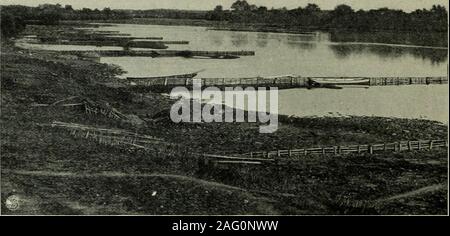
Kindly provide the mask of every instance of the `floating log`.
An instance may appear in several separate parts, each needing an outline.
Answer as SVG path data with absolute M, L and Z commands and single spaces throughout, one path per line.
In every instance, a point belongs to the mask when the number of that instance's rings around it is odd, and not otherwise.
M 90 51 L 70 50 L 65 51 L 58 51 L 58 52 L 78 55 L 82 56 L 83 54 L 88 52 L 95 53 L 100 56 L 109 57 L 121 57 L 125 56 L 138 57 L 178 57 L 176 56 L 188 57 L 199 56 L 215 58 L 221 57 L 232 56 L 254 56 L 256 52 L 252 51 L 200 51 L 178 50 L 124 50 L 102 50 Z
M 98 30 L 85 29 L 79 29 L 83 31 L 88 31 L 85 33 L 91 33 L 106 34 L 120 34 L 120 31 L 115 30 L 115 31 Z
M 155 41 L 158 42 L 166 44 L 189 44 L 189 41 Z
M 164 43 L 156 41 L 129 41 L 123 46 L 125 47 L 129 47 L 144 48 L 161 49 L 166 49 L 168 48 Z
M 118 42 L 122 43 L 127 42 L 134 40 L 161 40 L 164 38 L 160 37 L 123 37 L 103 35 L 76 35 L 74 36 L 37 36 L 37 37 L 41 42 L 46 43 L 51 42 L 72 41 L 109 41 Z
M 160 41 L 136 41 L 114 40 L 109 41 L 87 40 L 83 40 L 79 41 L 71 40 L 61 40 L 57 41 L 49 41 L 45 43 L 47 44 L 58 45 L 80 45 L 103 46 L 107 46 L 122 47 L 127 48 L 132 47 L 141 48 L 162 49 L 166 49 L 168 48 L 165 44 Z
M 163 40 L 163 37 L 117 37 L 111 36 L 107 36 L 104 38 L 110 39 L 114 39 L 116 38 L 126 40 Z
M 93 36 L 131 36 L 131 34 L 127 33 L 111 33 L 98 31 L 94 32 L 87 32 L 77 31 L 69 32 L 65 31 L 67 32 L 62 32 L 58 35 L 63 36 L 88 36 L 86 37 Z

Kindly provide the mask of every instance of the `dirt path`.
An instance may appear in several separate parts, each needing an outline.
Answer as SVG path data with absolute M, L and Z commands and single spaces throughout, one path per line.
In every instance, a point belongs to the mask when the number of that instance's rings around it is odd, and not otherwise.
M 260 205 L 273 214 L 279 213 L 271 204 L 277 201 L 271 198 L 259 191 L 253 191 L 233 186 L 211 181 L 203 180 L 191 177 L 179 175 L 152 173 L 153 174 L 138 173 L 108 172 L 91 173 L 69 172 L 40 171 L 20 170 L 14 170 L 6 169 L 2 170 L 2 175 L 7 176 L 14 175 L 18 175 L 32 177 L 40 176 L 41 177 L 53 177 L 76 178 L 100 178 L 104 177 L 119 178 L 161 178 L 194 183 L 194 184 L 208 188 L 214 188 L 222 190 L 239 192 L 247 196 L 255 201 L 258 201 Z M 98 212 L 98 207 L 89 206 L 89 207 L 68 199 L 59 199 L 60 204 L 78 212 L 82 212 L 82 214 L 94 214 Z M 29 198 L 36 198 L 36 196 L 26 196 Z M 121 212 L 126 214 L 128 212 Z
M 380 202 L 395 200 L 410 197 L 421 194 L 433 192 L 446 188 L 446 186 L 442 184 L 436 184 L 428 186 L 412 191 L 396 195 L 379 201 L 382 201 Z
M 217 182 L 209 181 L 191 177 L 179 175 L 154 173 L 150 174 L 140 173 L 128 173 L 109 171 L 105 172 L 93 173 L 86 173 L 64 172 L 42 171 L 16 170 L 2 170 L 2 174 L 14 174 L 18 175 L 39 176 L 61 177 L 82 178 L 114 177 L 121 178 L 131 178 L 129 177 L 148 178 L 154 177 L 173 178 L 179 180 L 187 181 L 191 181 L 202 185 L 212 187 L 223 188 L 229 190 L 242 191 L 254 193 L 274 195 L 278 195 L 288 197 L 295 197 L 295 194 L 283 193 L 273 193 L 262 191 L 250 190 Z
M 244 191 L 248 190 L 237 187 L 216 182 L 208 181 L 186 176 L 179 175 L 165 174 L 151 173 L 153 174 L 137 173 L 128 173 L 108 171 L 109 172 L 89 173 L 61 172 L 45 171 L 14 170 L 2 170 L 2 174 L 13 174 L 20 175 L 37 176 L 60 177 L 83 178 L 93 178 L 106 177 L 129 178 L 137 177 L 140 178 L 150 178 L 154 177 L 171 178 L 179 180 L 187 181 L 191 181 L 202 185 L 223 188 L 231 190 Z

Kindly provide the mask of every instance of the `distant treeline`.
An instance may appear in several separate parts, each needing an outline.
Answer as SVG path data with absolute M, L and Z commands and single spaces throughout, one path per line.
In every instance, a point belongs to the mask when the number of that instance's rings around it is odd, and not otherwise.
M 105 8 L 101 10 L 97 9 L 92 10 L 88 8 L 78 9 L 80 10 L 73 9 L 71 5 L 67 5 L 63 6 L 59 4 L 44 4 L 37 7 L 32 7 L 17 5 L 0 6 L 1 8 L 1 32 L 3 37 L 13 37 L 23 29 L 27 23 L 52 25 L 57 24 L 62 20 L 97 20 L 120 19 L 128 19 L 132 18 L 132 14 L 125 10 L 112 10 L 109 8 Z
M 67 5 L 63 6 L 59 4 L 43 4 L 36 7 L 32 7 L 19 5 L 15 5 L 1 6 L 2 14 L 11 14 L 17 17 L 19 17 L 25 20 L 37 20 L 45 24 L 57 24 L 61 20 L 95 20 L 118 19 L 125 19 L 132 18 L 132 14 L 131 14 L 126 10 L 112 10 L 109 8 L 105 8 L 101 10 L 97 9 L 84 8 L 80 9 L 73 9 L 71 5 Z
M 384 8 L 373 10 L 355 10 L 347 5 L 338 5 L 332 10 L 322 10 L 318 5 L 313 4 L 289 10 L 285 8 L 276 9 L 253 5 L 244 0 L 238 0 L 231 5 L 230 10 L 224 10 L 223 6 L 216 6 L 212 11 L 197 11 L 157 9 L 151 10 L 112 10 L 108 8 L 92 10 L 88 8 L 74 9 L 70 5 L 50 4 L 44 4 L 37 7 L 31 7 L 15 5 L 1 7 L 2 35 L 8 37 L 12 36 L 22 29 L 27 21 L 35 21 L 32 23 L 51 24 L 56 24 L 61 20 L 115 20 L 137 18 L 162 18 L 203 20 L 245 24 L 254 24 L 293 29 L 349 30 L 360 31 L 385 31 L 436 32 L 448 32 L 447 17 L 448 13 L 444 6 L 435 5 L 430 9 L 419 9 L 410 13 L 399 10 Z
M 260 23 L 288 27 L 292 27 L 324 29 L 341 29 L 361 31 L 391 30 L 402 31 L 430 31 L 445 32 L 448 30 L 447 17 L 448 13 L 444 6 L 435 5 L 430 9 L 419 9 L 411 13 L 407 13 L 401 10 L 394 10 L 386 8 L 382 8 L 374 10 L 354 10 L 350 6 L 342 4 L 337 6 L 332 11 L 321 10 L 317 4 L 309 4 L 305 7 L 299 7 L 295 9 L 289 10 L 285 8 L 279 9 L 268 9 L 268 7 L 252 5 L 244 0 L 238 0 L 232 4 L 231 10 L 223 10 L 223 6 L 217 6 L 213 11 L 208 14 L 208 19 L 212 20 L 227 21 L 239 23 Z

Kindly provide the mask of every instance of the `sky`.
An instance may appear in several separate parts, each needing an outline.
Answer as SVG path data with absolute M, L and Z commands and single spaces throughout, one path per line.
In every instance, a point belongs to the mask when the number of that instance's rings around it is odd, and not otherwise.
M 71 5 L 75 8 L 83 8 L 83 7 L 103 9 L 105 7 L 109 7 L 113 9 L 158 9 L 162 8 L 167 9 L 207 10 L 211 10 L 217 5 L 221 5 L 227 10 L 235 0 L 1 0 L 1 5 L 13 5 L 17 4 L 21 5 L 34 6 L 45 3 L 49 3 L 54 4 L 59 3 L 62 5 Z M 383 7 L 387 7 L 393 9 L 400 9 L 409 12 L 416 9 L 429 8 L 434 4 L 439 4 L 444 6 L 449 10 L 449 4 L 448 0 L 247 0 L 250 4 L 254 4 L 258 6 L 262 6 L 278 8 L 285 7 L 289 9 L 296 8 L 300 6 L 305 6 L 309 3 L 315 3 L 322 9 L 333 9 L 336 5 L 343 4 L 349 5 L 356 10 L 363 9 L 375 9 Z

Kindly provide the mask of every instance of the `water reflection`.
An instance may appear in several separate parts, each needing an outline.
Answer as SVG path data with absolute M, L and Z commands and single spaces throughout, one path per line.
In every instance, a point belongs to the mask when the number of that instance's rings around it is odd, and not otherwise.
M 263 48 L 267 46 L 268 44 L 268 34 L 264 33 L 257 33 L 256 37 L 257 37 L 256 41 L 256 45 L 261 48 Z
M 335 31 L 330 33 L 329 34 L 329 41 L 334 42 L 365 42 L 374 43 L 397 44 L 419 45 L 422 46 L 445 47 L 449 46 L 447 45 L 448 36 L 446 32 L 443 33 L 439 32 L 430 33 L 414 32 L 349 32 Z
M 406 54 L 411 55 L 417 58 L 429 60 L 434 64 L 439 64 L 445 62 L 447 58 L 448 51 L 443 49 L 420 48 L 400 47 L 396 47 L 379 45 L 345 44 L 332 44 L 328 46 L 333 52 L 337 58 L 343 59 L 348 57 L 352 54 L 365 54 L 369 53 L 374 54 L 382 58 L 386 58 L 393 59 L 401 57 Z
M 231 35 L 231 43 L 236 47 L 242 47 L 247 46 L 249 42 L 248 35 L 248 34 L 243 33 L 239 33 L 233 32 Z
M 311 51 L 317 48 L 317 43 L 312 42 L 298 41 L 299 42 L 293 41 L 287 41 L 286 43 L 289 47 L 293 49 L 297 49 L 299 48 L 307 51 Z
M 292 41 L 296 42 L 301 41 L 306 41 L 308 42 L 317 41 L 318 37 L 319 36 L 315 34 L 313 35 L 287 35 L 286 38 L 288 41 Z
M 223 42 L 223 37 L 221 35 L 217 34 L 212 33 L 214 34 L 209 34 L 208 37 L 209 39 L 213 44 L 214 45 L 219 47 L 222 46 Z
M 384 58 L 396 58 L 408 54 L 420 59 L 429 60 L 434 64 L 439 64 L 445 62 L 448 54 L 447 47 L 448 47 L 447 42 L 448 37 L 446 33 L 436 33 L 404 32 L 400 33 L 396 32 L 368 32 L 364 33 L 346 32 L 333 32 L 326 35 L 329 35 L 330 47 L 338 58 L 345 58 L 353 54 L 358 54 L 369 53 L 377 55 Z M 411 47 L 408 45 L 416 45 L 416 47 Z

